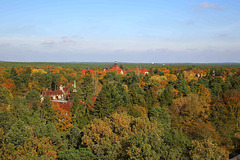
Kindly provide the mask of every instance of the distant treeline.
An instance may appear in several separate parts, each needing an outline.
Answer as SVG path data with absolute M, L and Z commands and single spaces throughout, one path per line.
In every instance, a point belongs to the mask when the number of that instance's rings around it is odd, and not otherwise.
M 104 68 L 108 68 L 112 67 L 113 63 L 113 62 L 66 62 L 8 62 L 0 61 L 0 66 L 5 67 L 22 67 L 33 66 L 31 67 L 48 66 L 58 67 L 69 68 L 80 68 L 84 69 L 91 68 L 89 69 Z M 175 68 L 180 68 L 193 67 L 197 66 L 201 68 L 202 67 L 207 67 L 211 66 L 216 67 L 235 67 L 240 66 L 240 63 L 165 63 L 167 64 L 159 63 L 153 63 L 155 64 L 149 63 L 129 63 L 119 62 L 120 66 L 125 69 L 140 67 L 149 69 L 152 68 L 168 68 L 169 66 Z

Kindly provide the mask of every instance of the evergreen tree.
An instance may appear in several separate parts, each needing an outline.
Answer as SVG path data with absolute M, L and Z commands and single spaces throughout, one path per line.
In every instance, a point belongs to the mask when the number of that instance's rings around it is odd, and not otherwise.
M 83 94 L 83 99 L 81 100 L 85 101 L 89 98 L 91 99 L 93 95 L 94 89 L 93 83 L 93 79 L 90 73 L 86 73 L 83 79 L 83 81 L 81 85 L 81 87 Z
M 12 68 L 10 73 L 10 77 L 14 82 L 18 90 L 19 88 L 20 90 L 21 84 L 21 80 L 18 74 L 16 69 L 13 67 Z
M 85 105 L 81 102 L 80 101 L 78 96 L 75 96 L 73 100 L 73 104 L 71 105 L 71 109 L 70 111 L 72 115 L 72 124 L 73 124 L 80 128 L 81 129 L 87 125 L 89 121 L 89 115 L 87 113 L 90 108 L 89 109 L 86 103 Z
M 96 160 L 98 159 L 97 156 L 95 156 L 89 148 L 80 148 L 79 150 L 74 148 L 70 148 L 70 149 L 62 151 L 59 153 L 58 158 L 62 160 L 81 160 L 79 159 L 84 160 Z
M 190 93 L 188 86 L 186 82 L 183 78 L 179 78 L 181 79 L 178 79 L 178 81 L 176 85 L 176 89 L 180 90 L 179 91 L 179 94 L 183 96 L 187 96 L 188 93 Z
M 99 117 L 101 118 L 107 116 L 108 118 L 113 111 L 117 109 L 118 106 L 124 106 L 128 105 L 128 96 L 125 91 L 124 87 L 120 84 L 116 82 L 116 83 L 113 81 L 106 81 L 103 86 L 101 91 L 98 96 L 95 103 L 94 108 L 95 116 Z
M 140 87 L 139 86 L 137 83 L 133 83 L 135 84 L 130 85 L 128 95 L 129 93 L 130 105 L 138 104 L 137 105 L 141 106 L 145 106 L 146 104 L 144 96 L 145 96 L 145 91 Z
M 172 92 L 171 87 L 168 85 L 164 90 L 162 94 L 158 97 L 159 102 L 161 106 L 166 106 L 164 105 L 169 106 L 172 104 L 174 96 Z
M 9 130 L 6 134 L 6 141 L 7 143 L 11 143 L 15 145 L 20 145 L 24 143 L 30 136 L 31 134 L 30 130 L 27 129 L 25 123 L 23 121 L 19 120 L 17 120 L 11 127 Z
M 56 74 L 51 74 L 52 80 L 51 86 L 51 90 L 56 90 L 57 89 L 57 85 L 60 81 L 61 79 L 61 75 L 58 73 L 54 73 Z
M 145 92 L 145 106 L 147 109 L 151 109 L 153 107 L 157 100 L 156 98 L 156 94 L 153 90 L 149 88 L 149 90 L 148 88 Z
M 3 102 L 6 106 L 12 104 L 13 98 L 13 96 L 11 92 L 7 88 L 0 84 L 0 101 L 1 105 Z
M 98 117 L 102 118 L 108 116 L 112 113 L 114 109 L 112 103 L 111 105 L 112 94 L 111 96 L 111 91 L 113 86 L 111 84 L 105 83 L 107 84 L 103 85 L 102 89 L 97 98 L 94 106 L 94 113 L 96 117 Z
M 44 99 L 44 100 L 41 105 L 40 110 L 40 117 L 43 122 L 49 123 L 54 121 L 54 117 L 53 113 L 54 114 L 53 110 L 51 106 L 50 98 L 49 96 L 45 96 Z

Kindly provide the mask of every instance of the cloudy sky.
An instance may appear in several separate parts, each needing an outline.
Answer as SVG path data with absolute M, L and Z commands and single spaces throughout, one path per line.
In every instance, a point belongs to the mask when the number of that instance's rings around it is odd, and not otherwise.
M 4 61 L 43 62 L 111 62 L 117 60 L 123 62 L 155 62 L 159 63 L 180 62 L 206 63 L 213 62 L 240 62 L 240 0 L 208 0 L 204 1 L 196 0 L 90 0 L 50 0 L 11 0 L 0 0 L 0 60 Z

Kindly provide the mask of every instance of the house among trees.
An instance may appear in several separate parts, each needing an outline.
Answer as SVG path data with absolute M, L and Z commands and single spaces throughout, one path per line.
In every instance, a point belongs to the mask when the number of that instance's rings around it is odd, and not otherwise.
M 137 75 L 141 74 L 141 73 L 145 75 L 145 74 L 149 74 L 149 71 L 147 69 L 143 68 L 139 67 L 141 68 L 136 68 L 135 71 Z
M 119 67 L 117 61 L 115 61 L 115 62 L 111 69 L 107 70 L 110 71 L 115 71 L 119 74 L 120 74 L 124 75 L 128 72 L 124 70 Z
M 53 90 L 48 90 L 48 89 L 42 94 L 42 98 L 45 96 L 49 96 L 51 101 L 63 100 L 67 99 L 70 93 L 70 87 L 66 87 L 62 85 L 61 84 L 59 90 L 51 91 Z
M 46 90 L 43 94 L 43 96 L 50 96 L 50 100 L 53 100 L 51 101 L 56 100 L 64 100 L 64 95 L 62 91 L 60 90 L 50 91 L 52 90 Z
M 82 74 L 84 74 L 88 71 L 91 73 L 95 73 L 95 71 L 91 69 L 87 68 L 89 69 L 84 69 L 80 72 L 82 72 Z
M 70 111 L 71 106 L 73 103 L 73 101 L 71 100 L 69 100 L 69 96 L 71 91 L 70 92 L 70 87 L 66 87 L 62 85 L 60 85 L 59 90 L 51 91 L 52 90 L 47 90 L 42 94 L 41 99 L 41 104 L 43 101 L 45 96 L 49 96 L 51 102 L 59 105 L 59 107 L 66 111 Z M 77 92 L 76 87 L 76 82 L 74 82 L 74 88 L 72 92 Z

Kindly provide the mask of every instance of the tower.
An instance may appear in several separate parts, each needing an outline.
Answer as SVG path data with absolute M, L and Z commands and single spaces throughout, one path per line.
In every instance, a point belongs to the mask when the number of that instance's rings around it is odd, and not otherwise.
M 76 87 L 76 81 L 74 79 L 74 86 L 73 93 L 76 93 L 77 92 Z
M 113 66 L 114 67 L 118 68 L 118 64 L 116 60 Z

